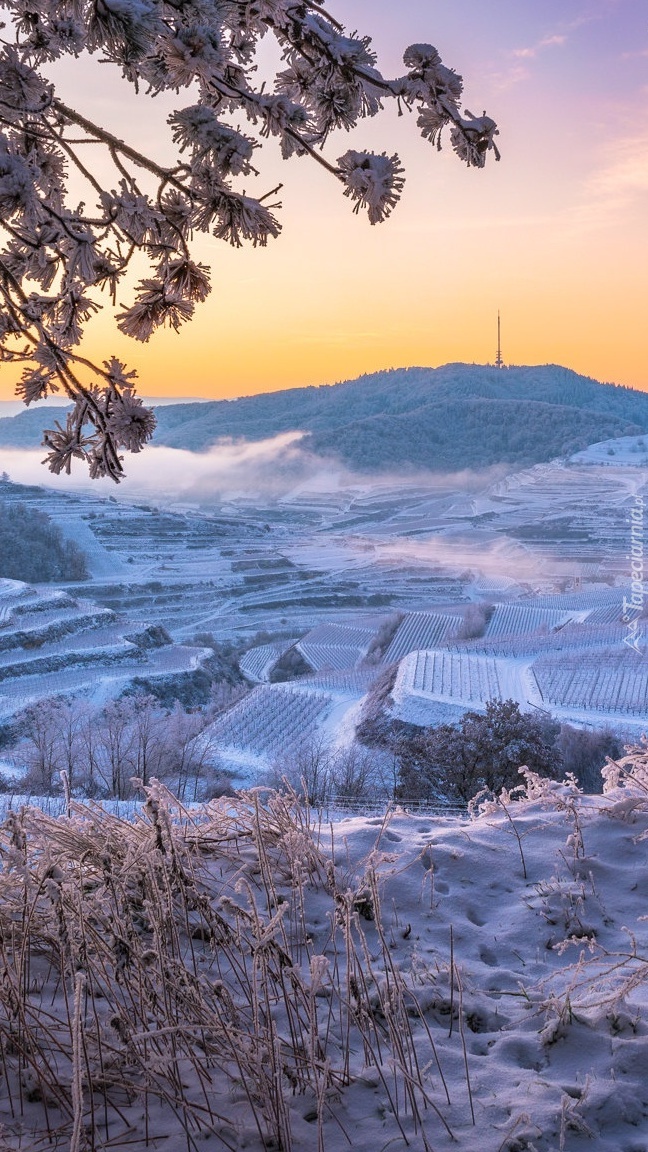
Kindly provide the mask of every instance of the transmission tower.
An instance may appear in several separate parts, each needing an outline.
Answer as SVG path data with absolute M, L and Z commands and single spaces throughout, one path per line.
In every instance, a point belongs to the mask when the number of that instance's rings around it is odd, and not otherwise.
M 497 353 L 495 362 L 495 366 L 500 369 L 504 367 L 504 362 L 502 357 L 501 348 L 501 330 L 500 313 L 498 309 L 498 340 Z

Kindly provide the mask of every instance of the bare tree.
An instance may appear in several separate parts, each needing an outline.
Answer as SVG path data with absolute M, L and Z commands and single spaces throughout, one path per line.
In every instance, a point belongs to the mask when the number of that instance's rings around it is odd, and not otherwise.
M 336 797 L 357 800 L 368 799 L 371 794 L 376 794 L 378 790 L 377 757 L 374 752 L 354 742 L 346 747 L 337 749 L 331 757 L 331 781 Z
M 61 769 L 65 767 L 59 737 L 60 713 L 65 706 L 61 701 L 44 699 L 26 710 L 21 724 L 24 740 L 19 747 L 19 754 L 25 761 L 28 769 L 25 780 L 27 786 L 44 795 L 57 791 L 60 785 L 59 776 Z
M 79 776 L 85 794 L 90 797 L 95 797 L 101 788 L 101 738 L 100 727 L 98 723 L 97 709 L 87 703 L 83 705 L 79 734 L 79 738 L 83 762 L 82 770 Z
M 84 745 L 83 728 L 86 715 L 86 707 L 83 702 L 76 700 L 65 700 L 52 713 L 55 738 L 58 750 L 59 770 L 66 772 L 70 791 L 74 790 L 83 772 Z
M 207 708 L 208 716 L 212 719 L 226 711 L 250 691 L 248 685 L 244 683 L 231 684 L 226 681 L 219 680 L 211 685 L 209 702 Z
M 333 781 L 332 772 L 332 753 L 329 741 L 325 734 L 318 732 L 310 738 L 288 749 L 284 755 L 275 762 L 268 777 L 269 783 L 274 787 L 280 788 L 283 782 L 287 782 L 294 791 L 311 805 L 316 806 L 330 799 Z
M 100 774 L 105 787 L 109 794 L 119 799 L 123 799 L 131 792 L 130 779 L 134 773 L 133 760 L 135 741 L 130 702 L 125 700 L 116 700 L 109 703 L 105 708 L 101 716 L 99 730 L 99 752 Z
M 165 736 L 165 716 L 153 696 L 134 696 L 130 701 L 133 734 L 132 761 L 135 775 L 146 788 L 152 777 L 161 777 L 165 775 L 169 762 L 169 750 Z
M 168 764 L 168 769 L 172 784 L 180 800 L 196 800 L 198 796 L 199 781 L 206 775 L 209 768 L 213 777 L 221 775 L 215 770 L 217 765 L 216 745 L 208 719 L 202 712 L 187 712 L 177 703 L 165 724 Z

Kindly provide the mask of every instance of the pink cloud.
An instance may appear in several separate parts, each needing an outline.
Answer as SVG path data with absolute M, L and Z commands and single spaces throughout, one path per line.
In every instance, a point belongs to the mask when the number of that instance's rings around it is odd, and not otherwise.
M 567 35 L 555 34 L 544 38 L 535 45 L 515 50 L 512 53 L 514 57 L 526 59 L 536 57 L 542 49 L 555 46 L 561 46 L 565 44 L 567 40 Z

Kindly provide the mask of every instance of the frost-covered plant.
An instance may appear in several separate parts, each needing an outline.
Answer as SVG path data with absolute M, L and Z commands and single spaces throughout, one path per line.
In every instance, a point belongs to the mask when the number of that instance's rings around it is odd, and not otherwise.
M 74 457 L 86 460 L 92 477 L 123 475 L 121 450 L 138 452 L 152 435 L 156 420 L 134 392 L 135 374 L 113 356 L 97 366 L 79 352 L 85 323 L 99 310 L 98 293 L 104 291 L 113 305 L 134 257 L 149 263 L 132 299 L 116 316 L 121 332 L 145 342 L 160 325 L 178 329 L 210 291 L 210 270 L 192 257 L 189 245 L 194 232 L 209 233 L 238 247 L 247 241 L 260 246 L 279 234 L 277 188 L 255 197 L 237 186 L 258 174 L 254 161 L 261 137 L 276 137 L 284 157 L 309 155 L 340 181 L 355 210 L 366 209 L 372 224 L 386 219 L 398 201 L 404 182 L 399 157 L 349 149 L 333 163 L 321 152 L 334 129 L 351 129 L 361 118 L 378 114 L 387 98 L 417 112 L 421 134 L 439 148 L 445 126 L 453 148 L 468 165 L 482 168 L 489 150 L 498 158 L 495 121 L 461 109 L 462 80 L 429 44 L 416 44 L 405 50 L 405 74 L 390 80 L 379 72 L 369 37 L 347 32 L 319 3 L 290 0 L 100 0 L 0 0 L 8 20 L 0 48 L 0 220 L 7 240 L 0 256 L 0 354 L 6 362 L 25 365 L 19 391 L 27 405 L 58 389 L 75 404 L 66 421 L 45 433 L 50 470 L 69 472 Z M 119 67 L 126 82 L 153 94 L 184 91 L 187 102 L 168 117 L 178 158 L 170 164 L 136 149 L 61 100 L 47 74 L 48 64 L 88 52 Z M 257 48 L 269 33 L 276 40 L 283 62 L 271 83 L 257 75 Z M 96 146 L 101 146 L 112 166 L 112 176 L 101 177 Z M 71 172 L 84 189 L 85 203 L 67 185 Z
M 554 946 L 554 950 L 561 956 L 573 946 L 580 948 L 575 962 L 560 969 L 539 985 L 539 1007 L 545 1014 L 545 1025 L 540 1034 L 543 1043 L 551 1043 L 565 1035 L 568 1026 L 576 1019 L 594 1022 L 605 1019 L 612 1035 L 625 1030 L 635 1031 L 639 1013 L 632 1000 L 638 989 L 645 988 L 648 978 L 648 961 L 643 944 L 629 928 L 623 928 L 628 941 L 627 946 L 610 950 L 593 937 L 575 935 Z
M 506 820 L 508 830 L 515 838 L 519 852 L 524 880 L 528 879 L 527 865 L 522 845 L 523 835 L 513 819 L 511 812 L 511 805 L 525 790 L 523 785 L 513 789 L 503 788 L 498 795 L 485 788 L 472 798 L 468 805 L 469 815 L 474 819 L 480 816 L 503 812 Z
M 584 1086 L 577 1099 L 564 1092 L 561 1101 L 559 1152 L 565 1152 L 569 1132 L 583 1134 L 594 1139 L 594 1133 L 585 1121 L 581 1113 L 586 1102 L 590 1085 L 588 1076 Z
M 526 800 L 539 800 L 548 808 L 566 815 L 573 829 L 568 836 L 566 846 L 572 859 L 572 870 L 576 877 L 579 873 L 577 862 L 585 856 L 585 849 L 583 835 L 583 815 L 581 801 L 583 794 L 574 775 L 568 772 L 562 781 L 548 780 L 523 766 L 520 770 L 525 782 L 522 795 Z
M 630 798 L 646 801 L 648 797 L 648 737 L 643 735 L 638 745 L 626 745 L 626 755 L 617 761 L 607 757 L 605 766 L 601 771 L 603 779 L 603 794 L 613 793 L 622 788 Z
M 444 1084 L 433 1037 L 417 999 L 394 960 L 380 913 L 376 850 L 361 877 L 344 877 L 317 843 L 307 813 L 294 796 L 257 791 L 228 798 L 190 813 L 155 779 L 146 790 L 142 813 L 129 824 L 92 805 L 70 801 L 70 816 L 58 821 L 33 808 L 10 814 L 0 829 L 0 1052 L 6 1110 L 2 1135 L 17 1147 L 27 1126 L 34 1147 L 54 1142 L 79 1152 L 86 1148 L 169 1145 L 197 1151 L 206 1141 L 228 1150 L 247 1147 L 323 1152 L 340 1146 L 344 1095 L 361 1091 L 364 1075 L 374 1075 L 384 1109 L 385 1140 L 431 1152 L 430 1121 L 453 1135 L 440 1107 L 450 1099 L 433 1084 L 428 1066 L 432 1060 Z M 374 918 L 366 924 L 356 908 L 359 883 L 370 894 Z M 313 939 L 313 913 L 327 911 L 319 945 Z M 294 1108 L 303 1099 L 313 1124 L 307 1129 Z
M 603 792 L 608 802 L 607 810 L 612 816 L 630 821 L 636 818 L 637 813 L 645 812 L 648 805 L 648 737 L 642 735 L 639 745 L 626 745 L 626 755 L 618 760 L 607 757 L 607 763 L 601 771 L 603 779 Z M 637 840 L 648 838 L 648 831 L 638 834 Z

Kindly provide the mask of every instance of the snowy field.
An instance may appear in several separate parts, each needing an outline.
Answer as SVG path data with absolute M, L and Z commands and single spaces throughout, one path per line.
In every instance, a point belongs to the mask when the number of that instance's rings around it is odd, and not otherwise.
M 0 1119 L 3 1149 L 65 1147 L 82 1131 L 89 1147 L 127 1149 L 327 1152 L 411 1149 L 422 1152 L 580 1152 L 645 1152 L 648 1129 L 648 979 L 646 911 L 648 892 L 648 755 L 645 750 L 608 777 L 606 795 L 589 798 L 566 786 L 529 777 L 525 799 L 487 803 L 472 819 L 388 813 L 321 824 L 280 797 L 248 794 L 187 812 L 174 811 L 164 790 L 154 786 L 142 815 L 128 822 L 92 805 L 76 804 L 69 821 L 27 809 L 0 830 L 4 978 L 0 987 L 0 1031 L 3 1043 Z
M 607 726 L 640 736 L 648 727 L 648 661 L 622 649 L 592 651 L 574 646 L 536 659 L 515 656 L 492 656 L 442 649 L 411 652 L 400 661 L 393 690 L 391 713 L 400 720 L 419 725 L 434 725 L 457 722 L 467 709 L 483 713 L 487 701 L 498 698 L 517 702 L 523 712 L 548 711 L 559 721 L 580 726 Z
M 648 436 L 627 436 L 612 439 L 591 445 L 571 458 L 574 463 L 604 466 L 631 467 L 648 468 Z

